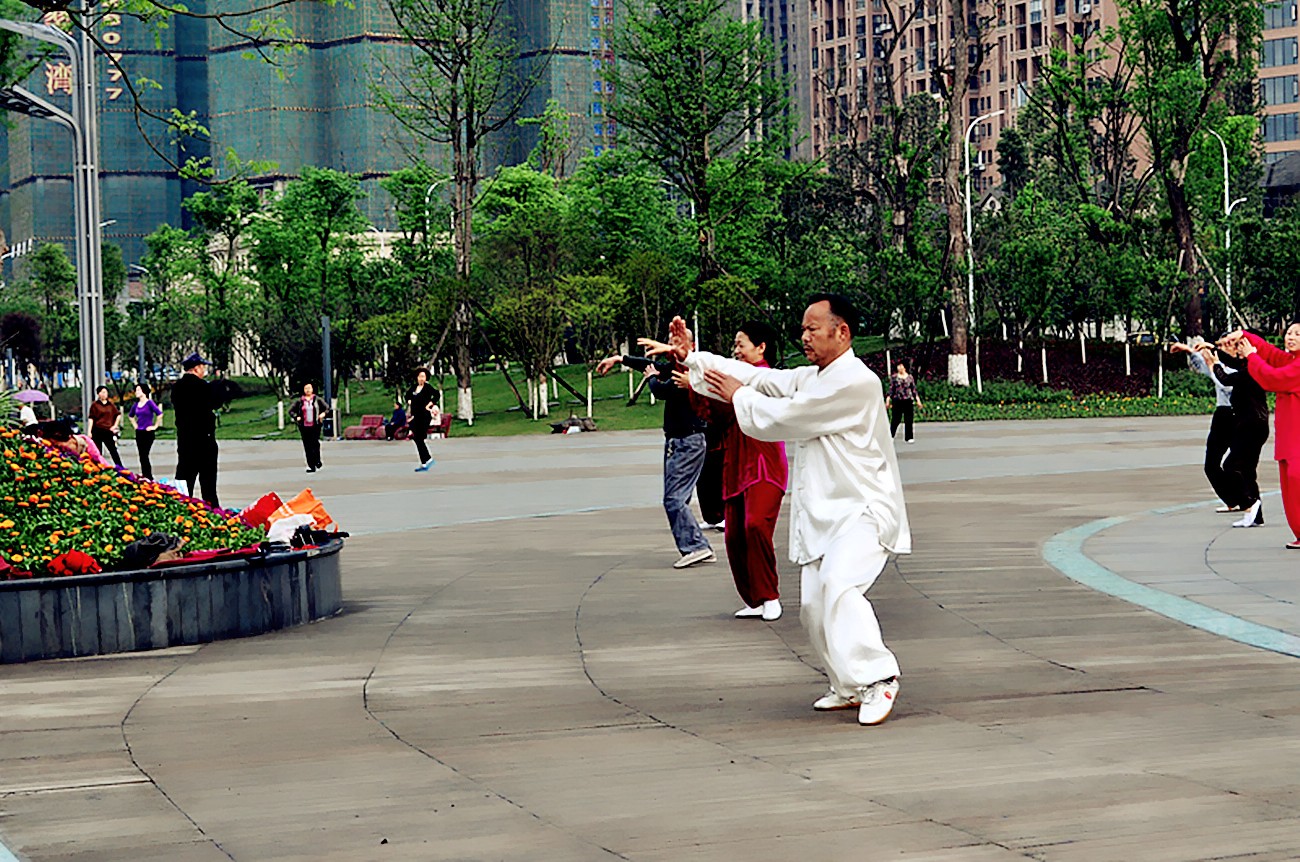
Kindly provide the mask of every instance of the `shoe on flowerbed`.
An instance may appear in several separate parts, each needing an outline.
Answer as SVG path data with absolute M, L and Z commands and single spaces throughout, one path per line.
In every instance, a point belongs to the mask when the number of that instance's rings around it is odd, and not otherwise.
M 832 689 L 813 703 L 813 708 L 818 711 L 834 711 L 851 709 L 859 707 L 861 702 L 857 696 L 845 696 L 840 694 Z
M 864 726 L 875 726 L 884 722 L 892 714 L 899 688 L 899 682 L 897 676 L 862 688 L 862 700 L 859 708 L 858 723 Z

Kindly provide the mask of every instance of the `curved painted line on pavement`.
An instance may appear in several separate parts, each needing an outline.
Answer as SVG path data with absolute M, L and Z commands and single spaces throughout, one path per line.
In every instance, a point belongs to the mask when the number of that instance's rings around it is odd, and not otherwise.
M 1128 517 L 1112 517 L 1087 523 L 1051 537 L 1045 541 L 1042 554 L 1044 560 L 1067 577 L 1087 587 L 1121 599 L 1187 625 L 1248 645 L 1294 657 L 1300 657 L 1300 637 L 1281 630 L 1248 621 L 1183 597 L 1164 592 L 1129 580 L 1102 566 L 1084 554 L 1082 549 L 1085 541 L 1095 535 L 1132 519 Z M 1144 514 L 1161 514 L 1206 505 L 1201 503 L 1160 508 Z
M 20 862 L 17 856 L 12 853 L 3 843 L 0 843 L 0 862 Z

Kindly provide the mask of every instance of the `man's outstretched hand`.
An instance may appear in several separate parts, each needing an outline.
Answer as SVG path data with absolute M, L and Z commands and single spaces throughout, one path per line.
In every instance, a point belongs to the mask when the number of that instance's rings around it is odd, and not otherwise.
M 598 375 L 603 376 L 607 374 L 612 368 L 621 363 L 622 356 L 610 356 L 600 361 L 595 368 Z
M 735 392 L 742 388 L 741 380 L 714 369 L 709 369 L 704 372 L 704 380 L 715 397 L 724 402 L 731 403 Z

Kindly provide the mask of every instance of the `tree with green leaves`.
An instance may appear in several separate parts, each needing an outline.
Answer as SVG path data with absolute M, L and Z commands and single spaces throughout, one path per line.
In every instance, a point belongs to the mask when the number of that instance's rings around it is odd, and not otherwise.
M 389 70 L 393 89 L 381 88 L 377 92 L 384 109 L 413 137 L 420 147 L 450 147 L 452 165 L 454 242 L 459 292 L 454 320 L 455 363 L 458 377 L 458 418 L 473 420 L 471 334 L 473 317 L 468 294 L 471 272 L 474 209 L 479 196 L 484 148 L 502 131 L 512 128 L 544 69 L 544 61 L 534 61 L 530 67 L 520 61 L 514 22 L 507 16 L 508 0 L 385 0 L 401 35 L 414 49 L 405 67 Z
M 1188 334 L 1200 334 L 1203 326 L 1201 297 L 1200 261 L 1193 207 L 1186 184 L 1190 159 L 1207 131 L 1222 115 L 1253 112 L 1254 105 L 1234 104 L 1241 92 L 1250 92 L 1263 27 L 1259 2 L 1248 0 L 1119 0 L 1121 15 L 1116 36 L 1117 46 L 1135 71 L 1127 94 L 1141 118 L 1143 134 L 1171 221 L 1177 267 L 1183 274 L 1184 324 Z
M 359 276 L 364 261 L 358 236 L 368 227 L 356 204 L 362 195 L 357 176 L 328 169 L 306 168 L 269 207 L 268 218 L 255 219 L 246 227 L 250 241 L 251 276 L 258 289 L 253 308 L 258 322 L 256 347 L 261 359 L 279 374 L 289 374 L 293 381 L 319 379 L 321 351 L 321 315 L 328 315 L 339 322 L 334 331 L 342 349 L 335 349 L 336 367 L 347 364 L 353 346 L 348 344 L 351 309 L 370 288 Z
M 656 164 L 693 204 L 697 230 L 698 281 L 702 283 L 722 274 L 715 247 L 717 229 L 734 215 L 716 206 L 717 188 L 757 169 L 764 153 L 782 154 L 790 142 L 791 125 L 788 113 L 788 81 L 775 64 L 775 47 L 764 34 L 761 19 L 747 22 L 735 18 L 729 0 L 632 0 L 625 4 L 625 26 L 613 41 L 620 63 L 614 76 L 620 93 L 613 116 L 630 134 L 630 142 Z
M 76 271 L 63 246 L 58 243 L 43 243 L 27 262 L 26 275 L 16 286 L 18 295 L 28 297 L 38 309 L 38 318 L 41 326 L 42 354 L 42 372 L 49 373 L 66 357 L 74 354 L 79 343 L 77 328 L 77 310 L 75 305 Z
M 235 337 L 244 316 L 248 281 L 244 275 L 243 259 L 240 253 L 241 242 L 254 218 L 261 214 L 262 206 L 260 195 L 242 179 L 215 187 L 210 191 L 193 194 L 181 205 L 195 220 L 199 241 L 206 251 L 198 257 L 197 275 L 203 290 L 203 313 L 204 342 L 217 367 L 229 367 L 236 348 Z

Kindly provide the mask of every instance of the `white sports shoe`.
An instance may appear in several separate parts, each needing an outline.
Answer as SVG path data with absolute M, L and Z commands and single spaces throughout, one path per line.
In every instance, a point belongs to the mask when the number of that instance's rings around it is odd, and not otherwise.
M 1262 526 L 1264 522 L 1262 512 L 1262 500 L 1257 500 L 1252 506 L 1245 510 L 1243 517 L 1239 520 L 1233 522 L 1232 526 L 1236 528 L 1248 528 L 1258 526 Z
M 861 701 L 856 697 L 848 697 L 841 695 L 832 689 L 813 703 L 813 708 L 818 711 L 833 711 L 851 709 L 860 706 Z
M 716 556 L 714 551 L 710 547 L 705 547 L 682 555 L 679 560 L 673 563 L 673 568 L 678 569 L 682 569 L 699 564 L 716 562 Z
M 779 600 L 767 600 L 762 604 L 761 611 L 761 618 L 765 621 L 774 621 L 779 619 L 782 615 L 782 608 Z
M 734 617 L 740 619 L 754 619 L 761 618 L 763 614 L 763 607 L 751 607 L 747 606 L 734 613 Z
M 858 718 L 859 724 L 865 726 L 875 726 L 884 722 L 891 715 L 899 688 L 898 677 L 894 677 L 862 688 L 862 698 Z

